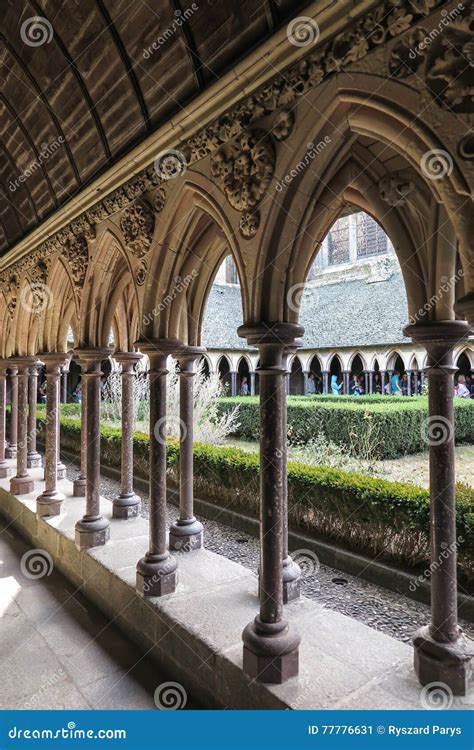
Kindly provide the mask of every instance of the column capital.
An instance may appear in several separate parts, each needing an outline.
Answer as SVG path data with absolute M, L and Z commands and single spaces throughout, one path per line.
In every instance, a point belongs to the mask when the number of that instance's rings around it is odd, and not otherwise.
M 92 374 L 99 375 L 101 374 L 100 367 L 102 360 L 106 359 L 111 355 L 113 350 L 111 348 L 103 347 L 90 347 L 85 348 L 78 348 L 73 350 L 74 354 L 79 360 L 84 374 Z
M 472 292 L 466 296 L 461 298 L 455 303 L 454 308 L 455 312 L 460 316 L 462 316 L 468 320 L 471 327 L 474 329 L 474 292 Z
M 21 374 L 25 374 L 25 371 L 37 364 L 37 358 L 30 355 L 26 355 L 22 356 L 18 355 L 11 358 L 10 361 L 9 368 L 12 369 L 12 367 L 16 368 Z
M 122 372 L 127 372 L 136 364 L 142 359 L 143 355 L 138 352 L 120 352 L 114 352 L 113 359 L 122 366 Z
M 252 324 L 245 324 L 239 327 L 237 332 L 240 337 L 246 338 L 249 344 L 259 347 L 266 345 L 279 345 L 286 348 L 294 346 L 299 347 L 297 341 L 304 333 L 304 327 L 296 323 L 278 322 L 261 322 Z
M 175 356 L 180 368 L 179 374 L 186 375 L 194 375 L 194 364 L 196 360 L 206 353 L 206 347 L 190 346 L 183 346 Z
M 410 337 L 417 343 L 425 347 L 428 351 L 431 349 L 449 349 L 468 338 L 470 330 L 469 324 L 465 321 L 457 320 L 449 320 L 445 321 L 434 321 L 420 324 L 420 323 L 405 326 L 403 330 L 404 335 Z
M 166 361 L 169 355 L 174 355 L 182 348 L 182 344 L 178 339 L 172 338 L 151 338 L 147 339 L 139 340 L 134 344 L 140 352 L 148 356 L 150 363 L 150 370 L 158 370 L 164 372 L 166 371 Z
M 45 365 L 47 371 L 52 371 L 56 368 L 61 368 L 65 363 L 67 358 L 67 354 L 62 352 L 46 352 L 38 354 L 39 361 Z M 36 366 L 38 363 L 38 358 L 36 361 Z
M 6 375 L 6 372 L 11 365 L 8 359 L 0 359 L 0 375 Z

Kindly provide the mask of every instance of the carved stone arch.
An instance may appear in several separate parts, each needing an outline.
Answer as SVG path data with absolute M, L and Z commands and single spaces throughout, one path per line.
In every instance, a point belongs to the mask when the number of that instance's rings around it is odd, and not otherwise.
M 39 346 L 40 324 L 40 313 L 37 308 L 43 304 L 41 300 L 38 304 L 35 296 L 31 289 L 31 284 L 29 279 L 25 277 L 21 281 L 18 292 L 18 297 L 13 324 L 14 332 L 14 353 L 20 356 L 30 355 L 34 355 L 38 352 Z
M 8 310 L 8 304 L 4 293 L 0 291 L 0 358 L 6 358 L 12 355 L 14 348 L 12 318 Z
M 138 293 L 134 272 L 129 256 L 117 234 L 107 225 L 98 236 L 90 255 L 90 260 L 81 300 L 80 346 L 107 346 L 115 308 L 121 296 L 129 286 L 136 302 L 136 307 L 140 308 L 140 297 Z
M 368 370 L 368 364 L 366 356 L 359 350 L 354 350 L 351 354 L 348 360 L 348 365 L 347 369 L 352 370 L 354 359 L 358 356 L 363 366 L 363 370 Z
M 40 351 L 54 352 L 67 350 L 67 334 L 71 326 L 77 343 L 77 331 L 79 316 L 79 297 L 74 288 L 74 283 L 66 260 L 63 255 L 58 255 L 51 261 L 47 281 L 47 285 L 49 297 L 49 303 L 44 313 L 40 335 Z
M 249 279 L 234 227 L 224 210 L 225 200 L 221 190 L 204 176 L 192 173 L 182 186 L 167 203 L 160 217 L 160 227 L 157 239 L 158 245 L 153 261 L 146 290 L 142 334 L 148 336 L 178 337 L 191 344 L 200 343 L 202 317 L 206 298 L 215 275 L 225 255 L 231 253 L 237 268 L 241 286 L 243 306 L 247 307 Z

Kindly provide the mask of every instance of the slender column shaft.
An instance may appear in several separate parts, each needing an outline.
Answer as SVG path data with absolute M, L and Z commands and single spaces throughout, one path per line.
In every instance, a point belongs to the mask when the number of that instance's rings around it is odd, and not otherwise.
M 250 394 L 251 396 L 255 396 L 256 389 L 255 388 L 255 380 L 256 376 L 255 372 L 250 372 Z
M 323 394 L 327 395 L 329 391 L 329 373 L 328 371 L 324 371 L 322 372 L 323 380 Z
M 194 516 L 193 463 L 193 429 L 194 401 L 193 382 L 195 374 L 195 361 L 206 351 L 199 347 L 184 347 L 177 356 L 179 367 L 180 413 L 180 439 L 179 484 L 180 497 L 179 510 L 179 519 L 170 527 L 169 542 L 170 548 L 187 552 L 202 547 L 203 543 L 203 526 Z
M 9 365 L 10 379 L 10 400 L 11 404 L 10 419 L 9 441 L 9 445 L 6 451 L 6 457 L 12 459 L 16 458 L 17 453 L 18 431 L 18 368 L 13 365 Z
M 101 374 L 101 361 L 107 358 L 111 352 L 107 349 L 91 349 L 77 349 L 78 355 L 84 365 L 82 380 L 86 393 L 86 427 L 87 435 L 86 458 L 86 511 L 83 517 L 76 523 L 75 532 L 75 540 L 77 548 L 82 549 L 103 545 L 109 540 L 110 532 L 109 521 L 101 515 L 100 500 L 100 444 Z
M 150 386 L 150 481 L 149 550 L 137 565 L 137 591 L 145 596 L 160 596 L 173 592 L 177 584 L 177 564 L 166 548 L 167 536 L 166 504 L 166 426 L 167 356 L 179 349 L 179 341 L 155 339 L 155 341 L 137 344 L 141 351 L 148 354 L 150 362 L 149 378 Z
M 284 486 L 285 480 L 284 413 L 286 409 L 286 367 L 284 361 L 284 350 L 294 345 L 295 337 L 304 332 L 301 326 L 283 323 L 276 323 L 271 325 L 242 326 L 239 330 L 239 335 L 246 337 L 250 345 L 259 347 L 260 356 L 259 378 L 260 394 L 260 612 L 253 622 L 248 624 L 243 633 L 243 671 L 252 678 L 262 682 L 280 683 L 298 673 L 298 658 L 299 636 L 289 628 L 288 624 L 283 618 L 283 586 L 282 563 L 284 548 Z
M 67 403 L 67 386 L 68 370 L 64 368 L 63 369 L 61 375 L 61 399 L 60 399 L 62 403 Z
M 134 366 L 141 358 L 140 354 L 132 352 L 124 352 L 114 354 L 115 360 L 122 365 L 121 376 L 121 383 L 122 387 L 121 400 L 121 487 L 119 495 L 113 500 L 113 517 L 118 518 L 129 518 L 137 516 L 140 508 L 140 498 L 134 493 L 133 482 L 133 445 L 134 423 L 134 383 L 135 377 Z
M 85 371 L 85 367 L 81 367 L 82 372 L 81 377 L 81 427 L 80 450 L 80 469 L 79 476 L 73 481 L 73 493 L 75 497 L 85 497 L 86 493 L 86 481 L 87 459 L 87 391 L 85 387 L 85 382 L 82 377 Z
M 30 370 L 28 392 L 29 407 L 28 412 L 28 424 L 27 447 L 27 464 L 28 468 L 33 468 L 41 466 L 42 460 L 41 455 L 37 452 L 36 445 L 37 436 L 36 421 L 37 393 L 38 365 L 34 364 Z
M 0 478 L 5 478 L 9 476 L 10 470 L 5 458 L 6 452 L 6 376 L 8 363 L 0 361 Z
M 34 480 L 28 473 L 27 457 L 28 423 L 28 398 L 29 370 L 34 360 L 26 357 L 18 360 L 18 406 L 17 413 L 18 435 L 16 476 L 11 479 L 10 484 L 10 489 L 13 494 L 27 494 L 33 491 L 34 487 Z
M 471 672 L 471 658 L 474 654 L 472 642 L 467 641 L 458 625 L 457 608 L 457 547 L 459 542 L 456 533 L 455 466 L 454 443 L 454 376 L 453 347 L 468 336 L 469 328 L 465 322 L 453 320 L 406 326 L 404 333 L 412 336 L 416 343 L 425 345 L 428 353 L 429 405 L 429 416 L 424 425 L 424 434 L 429 445 L 430 489 L 431 564 L 430 569 L 431 597 L 431 625 L 417 632 L 414 639 L 415 669 L 421 683 L 443 682 L 456 694 L 465 694 Z
M 43 492 L 37 499 L 37 513 L 39 517 L 54 516 L 60 513 L 65 496 L 57 488 L 57 469 L 59 450 L 60 421 L 60 388 L 61 364 L 65 355 L 52 353 L 42 355 L 46 366 L 46 415 L 45 458 L 45 487 Z
M 287 401 L 286 392 L 282 408 L 282 444 L 281 448 L 282 470 L 282 545 L 283 604 L 300 597 L 300 586 L 301 570 L 298 564 L 289 556 L 288 535 L 288 473 L 287 469 L 288 463 L 288 432 Z M 288 377 L 288 358 L 291 353 L 296 353 L 297 346 L 287 347 L 283 352 L 282 363 Z
M 305 370 L 304 372 L 303 370 L 303 395 L 307 396 L 308 394 L 308 388 L 309 378 L 310 372 Z
M 369 393 L 372 394 L 373 394 L 374 390 L 374 373 L 373 371 L 369 371 Z
M 237 377 L 238 373 L 236 371 L 232 371 L 230 372 L 231 378 L 231 396 L 237 396 L 238 394 L 237 381 Z

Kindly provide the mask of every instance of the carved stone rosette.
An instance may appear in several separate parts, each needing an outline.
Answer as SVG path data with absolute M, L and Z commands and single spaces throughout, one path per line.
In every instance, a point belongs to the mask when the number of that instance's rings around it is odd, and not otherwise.
M 146 255 L 151 245 L 155 223 L 153 211 L 147 202 L 141 200 L 135 202 L 123 211 L 121 215 L 120 224 L 123 233 L 126 246 L 135 257 L 140 258 Z

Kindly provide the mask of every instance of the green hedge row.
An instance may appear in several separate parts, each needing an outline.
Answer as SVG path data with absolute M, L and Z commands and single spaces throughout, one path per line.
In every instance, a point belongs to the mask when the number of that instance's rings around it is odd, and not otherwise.
M 311 467 L 289 461 L 288 472 L 289 521 L 292 526 L 366 555 L 415 568 L 429 564 L 429 492 L 422 488 L 325 467 Z M 194 449 L 195 494 L 222 506 L 259 516 L 259 455 L 232 448 L 195 444 Z M 457 521 L 459 570 L 464 584 L 474 583 L 474 490 L 464 485 L 457 485 Z M 117 429 L 101 428 L 102 462 L 114 467 L 120 467 L 121 432 Z M 62 418 L 61 423 L 61 446 L 79 455 L 81 428 L 76 419 Z M 134 439 L 134 460 L 136 474 L 148 479 L 149 440 L 147 435 L 136 433 Z M 171 485 L 177 486 L 178 478 L 179 444 L 174 440 L 168 440 L 168 471 Z M 44 418 L 39 415 L 38 426 L 44 425 Z
M 349 397 L 310 397 L 306 399 L 291 396 L 288 402 L 288 434 L 292 442 L 305 443 L 320 432 L 329 440 L 345 447 L 357 454 L 365 453 L 367 449 L 367 437 L 370 433 L 376 458 L 395 458 L 403 455 L 416 453 L 427 450 L 426 433 L 426 421 L 428 417 L 428 402 L 426 397 L 404 398 L 375 396 L 369 404 L 361 398 Z M 239 403 L 239 427 L 237 435 L 247 440 L 258 440 L 259 430 L 259 401 L 257 397 L 220 398 L 219 410 L 223 412 L 233 409 Z M 474 442 L 474 400 L 456 399 L 455 404 L 455 439 L 457 444 Z

